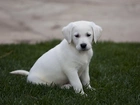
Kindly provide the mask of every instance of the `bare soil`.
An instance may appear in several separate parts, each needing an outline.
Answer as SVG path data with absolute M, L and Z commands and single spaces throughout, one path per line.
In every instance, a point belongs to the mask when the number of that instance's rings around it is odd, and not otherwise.
M 82 20 L 94 21 L 95 23 L 99 25 L 103 28 L 103 32 L 101 37 L 100 40 L 103 41 L 126 42 L 140 42 L 140 0 L 103 0 L 49 0 L 0 0 L 0 44 L 20 43 L 23 42 L 29 43 L 33 43 L 50 40 L 53 39 L 62 39 L 63 37 L 61 33 L 61 30 L 64 26 L 73 21 Z

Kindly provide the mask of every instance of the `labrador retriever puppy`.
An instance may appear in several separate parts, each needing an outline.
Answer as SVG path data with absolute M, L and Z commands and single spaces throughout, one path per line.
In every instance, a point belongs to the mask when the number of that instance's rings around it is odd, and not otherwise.
M 30 70 L 29 72 L 24 70 L 18 70 L 10 72 L 12 74 L 16 74 L 27 75 L 27 81 L 36 84 L 44 84 L 51 85 L 52 83 L 57 85 L 63 88 L 66 88 L 73 87 L 73 88 L 77 94 L 78 93 L 84 94 L 83 86 L 87 86 L 89 89 L 93 89 L 90 85 L 89 68 L 89 64 L 91 59 L 93 55 L 92 44 L 94 40 L 95 44 L 101 35 L 102 28 L 94 23 L 95 22 L 83 21 L 75 21 L 77 22 L 72 22 L 70 23 L 62 29 L 62 33 L 63 33 L 65 39 L 59 44 L 44 54 L 38 59 Z

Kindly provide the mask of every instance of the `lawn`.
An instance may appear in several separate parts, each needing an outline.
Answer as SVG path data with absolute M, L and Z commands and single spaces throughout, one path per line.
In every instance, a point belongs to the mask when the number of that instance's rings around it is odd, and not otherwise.
M 54 41 L 46 42 L 33 45 L 23 44 L 13 45 L 15 44 L 9 45 L 0 45 L 0 105 L 140 105 L 140 43 L 124 43 L 102 42 L 98 42 L 97 44 L 93 44 L 94 55 L 91 61 L 90 66 L 90 70 L 91 84 L 97 91 L 91 91 L 84 88 L 85 92 L 89 95 L 86 97 L 74 93 L 73 89 L 67 90 L 63 90 L 56 86 L 54 88 L 42 85 L 34 85 L 26 82 L 26 76 L 12 75 L 8 72 L 18 69 L 22 69 L 29 70 L 34 63 L 42 54 L 50 49 L 60 42 L 58 39 Z

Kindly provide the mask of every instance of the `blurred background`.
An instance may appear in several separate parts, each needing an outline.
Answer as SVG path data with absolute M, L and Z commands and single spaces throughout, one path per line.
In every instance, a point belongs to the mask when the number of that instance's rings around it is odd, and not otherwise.
M 62 39 L 63 37 L 61 33 L 61 29 L 69 23 L 73 21 L 83 20 L 94 21 L 95 23 L 103 28 L 103 32 L 101 37 L 100 40 L 103 41 L 126 42 L 140 42 L 140 0 L 0 0 L 0 44 L 20 43 L 22 42 L 29 43 L 33 43 L 51 40 L 54 39 Z

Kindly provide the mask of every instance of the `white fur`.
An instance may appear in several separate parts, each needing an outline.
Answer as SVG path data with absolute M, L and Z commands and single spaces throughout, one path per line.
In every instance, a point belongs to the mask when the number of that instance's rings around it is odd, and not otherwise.
M 29 75 L 29 72 L 24 70 L 16 70 L 9 73 L 14 74 L 18 74 L 25 75 L 25 76 Z
M 97 41 L 101 34 L 100 34 L 102 30 L 101 27 L 92 22 L 84 21 L 76 21 L 78 22 L 73 22 L 68 25 L 62 29 L 62 32 L 65 38 L 62 42 L 41 56 L 36 62 L 31 69 L 30 72 L 18 70 L 11 72 L 13 74 L 19 74 L 28 75 L 27 80 L 29 82 L 31 82 L 37 84 L 45 84 L 49 85 L 53 83 L 58 85 L 62 87 L 63 88 L 73 87 L 76 93 L 79 93 L 84 94 L 82 84 L 87 86 L 87 87 L 91 89 L 90 83 L 89 70 L 89 64 L 93 54 L 92 47 L 92 40 Z M 91 35 L 87 37 L 87 33 Z M 81 44 L 85 44 L 83 46 L 83 48 Z M 75 36 L 78 35 L 78 37 Z

